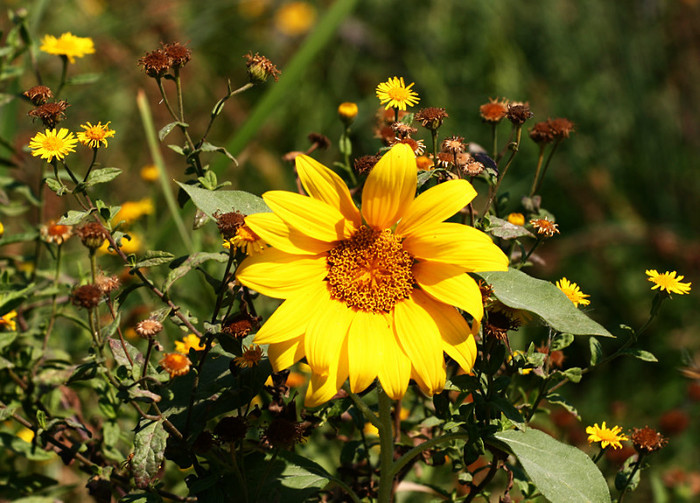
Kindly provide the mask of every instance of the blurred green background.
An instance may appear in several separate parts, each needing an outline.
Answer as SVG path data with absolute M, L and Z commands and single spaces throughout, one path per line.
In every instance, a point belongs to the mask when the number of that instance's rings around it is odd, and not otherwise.
M 263 53 L 283 71 L 279 83 L 271 81 L 229 101 L 209 138 L 212 143 L 228 146 L 241 162 L 237 169 L 226 163 L 217 166 L 234 187 L 259 193 L 270 188 L 294 188 L 292 167 L 280 159 L 284 152 L 309 148 L 308 132 L 325 133 L 334 143 L 343 129 L 335 114 L 338 103 L 353 100 L 361 107 L 352 138 L 357 155 L 375 153 L 381 145 L 372 130 L 378 103 L 373 91 L 378 83 L 396 75 L 414 83 L 423 105 L 445 107 L 450 115 L 440 133 L 487 145 L 491 130 L 479 120 L 478 106 L 495 97 L 529 102 L 535 116 L 525 127 L 547 118 L 565 117 L 576 123 L 576 132 L 560 146 L 541 190 L 543 206 L 556 215 L 561 234 L 541 248 L 540 262 L 528 273 L 554 281 L 566 275 L 592 297 L 587 313 L 620 336 L 620 323 L 638 327 L 645 322 L 653 296 L 644 269 L 676 270 L 695 286 L 700 278 L 700 165 L 700 1 L 609 0 L 520 2 L 515 0 L 462 1 L 384 0 L 289 2 L 266 0 L 209 1 L 3 0 L 4 8 L 28 8 L 33 37 L 68 32 L 94 38 L 97 52 L 70 66 L 70 75 L 96 72 L 102 74 L 96 84 L 67 88 L 65 96 L 71 104 L 68 128 L 87 121 L 110 121 L 117 134 L 109 146 L 110 164 L 130 172 L 116 183 L 126 198 L 148 197 L 150 189 L 135 182 L 139 168 L 151 162 L 136 104 L 137 90 L 146 90 L 158 128 L 169 122 L 153 81 L 144 75 L 136 60 L 162 43 L 178 41 L 191 47 L 194 57 L 184 71 L 186 113 L 192 130 L 201 132 L 216 101 L 226 93 L 226 78 L 236 87 L 246 82 L 244 53 Z M 620 359 L 565 391 L 582 412 L 583 425 L 605 421 L 627 427 L 656 426 L 668 410 L 684 413 L 690 426 L 670 434 L 670 444 L 654 463 L 657 476 L 647 487 L 660 502 L 680 489 L 663 489 L 662 476 L 671 469 L 696 470 L 700 463 L 697 403 L 689 391 L 692 382 L 679 372 L 693 357 L 700 367 L 700 324 L 697 293 L 669 300 L 640 345 L 658 356 L 659 364 Z M 536 162 L 537 146 L 526 137 L 502 189 L 514 195 L 509 203 L 513 212 L 519 209 L 518 195 L 529 190 Z M 28 106 L 16 102 L 0 110 L 2 137 L 15 137 L 19 148 L 37 131 L 26 116 Z M 585 365 L 588 358 L 587 340 L 567 348 L 565 365 Z M 20 177 L 36 176 L 37 163 L 26 153 L 19 155 Z M 40 55 L 43 72 L 57 80 L 61 65 L 56 58 Z M 182 178 L 182 159 L 163 148 L 170 175 Z M 335 144 L 315 156 L 328 165 L 340 158 Z M 29 72 L 11 91 L 18 92 L 35 84 Z M 168 227 L 162 226 L 161 241 L 168 239 Z M 54 210 L 56 217 L 66 209 L 58 205 Z M 604 341 L 610 351 L 618 342 Z M 167 142 L 178 143 L 174 132 Z M 0 26 L 9 24 L 3 13 Z

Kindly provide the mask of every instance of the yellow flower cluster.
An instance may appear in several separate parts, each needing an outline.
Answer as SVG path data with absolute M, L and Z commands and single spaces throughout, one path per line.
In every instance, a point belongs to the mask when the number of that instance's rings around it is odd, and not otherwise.
M 81 58 L 88 54 L 93 54 L 95 51 L 93 40 L 88 37 L 79 37 L 67 32 L 58 37 L 50 35 L 46 35 L 42 38 L 40 50 L 46 53 L 66 57 L 70 63 L 74 63 L 76 58 Z

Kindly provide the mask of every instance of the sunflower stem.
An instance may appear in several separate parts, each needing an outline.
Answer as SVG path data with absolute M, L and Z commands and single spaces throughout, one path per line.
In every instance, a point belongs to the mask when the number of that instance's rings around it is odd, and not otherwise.
M 378 386 L 379 423 L 378 428 L 380 440 L 380 477 L 378 493 L 378 503 L 390 503 L 392 499 L 394 474 L 392 470 L 394 450 L 394 444 L 391 413 L 392 401 L 382 388 Z

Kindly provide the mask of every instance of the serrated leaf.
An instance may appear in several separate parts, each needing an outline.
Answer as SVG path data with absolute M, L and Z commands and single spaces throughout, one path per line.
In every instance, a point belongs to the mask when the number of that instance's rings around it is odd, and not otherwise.
M 212 191 L 189 185 L 176 182 L 190 197 L 197 208 L 201 210 L 208 216 L 214 220 L 214 213 L 226 213 L 234 211 L 238 211 L 246 215 L 271 211 L 262 198 L 243 191 L 231 191 L 225 190 Z
M 534 278 L 516 269 L 509 269 L 508 271 L 488 272 L 482 272 L 476 273 L 491 285 L 498 300 L 509 307 L 533 312 L 543 319 L 547 324 L 559 332 L 577 335 L 594 335 L 606 337 L 614 337 L 607 330 L 575 307 L 565 294 L 552 283 Z
M 163 421 L 146 421 L 141 423 L 139 428 L 134 437 L 134 454 L 131 463 L 134 479 L 137 486 L 142 489 L 146 488 L 156 477 L 159 471 L 164 458 L 164 451 L 166 446 L 167 434 L 163 426 Z
M 594 337 L 589 338 L 590 358 L 590 365 L 593 366 L 597 365 L 603 357 L 603 351 L 601 343 Z
M 621 354 L 631 356 L 640 360 L 650 362 L 658 362 L 658 359 L 651 353 L 647 351 L 636 348 L 628 348 L 621 351 Z
M 534 237 L 534 235 L 523 226 L 513 224 L 503 219 L 498 218 L 490 215 L 489 220 L 490 225 L 488 231 L 495 236 L 504 239 L 513 239 L 521 237 Z
M 224 262 L 228 260 L 228 255 L 221 253 L 199 252 L 187 257 L 179 266 L 178 266 L 170 272 L 162 289 L 167 292 L 169 289 L 176 281 L 184 276 L 193 269 L 205 262 L 211 260 L 219 262 Z
M 61 217 L 57 223 L 60 225 L 72 225 L 72 226 L 80 224 L 84 219 L 88 217 L 90 213 L 85 211 L 81 211 L 69 210 L 65 215 Z
M 135 263 L 134 266 L 136 268 L 143 268 L 152 267 L 163 264 L 170 263 L 175 256 L 169 252 L 153 250 L 149 250 L 144 254 L 143 258 Z
M 610 494 L 605 479 L 590 457 L 577 448 L 561 443 L 540 430 L 529 429 L 524 431 L 510 430 L 496 433 L 495 438 L 505 443 L 516 457 L 536 487 L 549 501 L 573 503 L 607 503 L 611 501 Z
M 91 171 L 85 183 L 86 187 L 108 182 L 114 179 L 122 173 L 121 169 L 113 167 L 108 167 L 106 168 L 98 169 Z
M 166 125 L 158 131 L 158 135 L 159 141 L 163 141 L 167 136 L 175 127 L 180 126 L 184 128 L 190 127 L 186 123 L 175 121 Z

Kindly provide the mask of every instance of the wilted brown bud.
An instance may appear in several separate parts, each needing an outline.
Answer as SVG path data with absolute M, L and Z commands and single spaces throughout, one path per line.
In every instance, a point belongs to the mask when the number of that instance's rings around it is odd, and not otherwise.
M 659 450 L 666 445 L 667 441 L 662 435 L 651 428 L 647 426 L 641 429 L 634 428 L 630 437 L 631 440 L 636 451 L 641 454 L 648 454 Z
M 174 43 L 163 45 L 162 49 L 165 53 L 172 61 L 172 67 L 183 67 L 190 61 L 191 57 L 191 50 L 178 42 L 174 42 Z
M 222 328 L 222 332 L 227 334 L 237 339 L 243 339 L 253 330 L 258 328 L 259 324 L 258 319 L 252 317 L 246 313 L 239 313 L 229 320 L 225 321 Z
M 420 110 L 414 115 L 414 120 L 421 123 L 421 125 L 429 130 L 434 131 L 440 128 L 444 120 L 448 115 L 444 108 L 429 107 Z
M 95 250 L 101 247 L 106 238 L 106 231 L 103 226 L 96 222 L 90 222 L 78 228 L 76 231 L 84 246 L 92 250 Z
M 323 150 L 327 149 L 331 144 L 331 142 L 329 138 L 319 133 L 310 133 L 308 136 L 309 141 L 312 143 L 313 150 L 317 148 Z
M 47 128 L 53 129 L 56 125 L 58 123 L 65 118 L 65 112 L 69 104 L 63 100 L 59 100 L 61 101 L 45 103 L 28 112 L 28 115 L 40 119 Z
M 552 130 L 550 126 L 550 121 L 543 121 L 535 124 L 529 133 L 530 138 L 535 142 L 539 144 L 545 144 L 550 143 L 554 140 L 554 136 Z
M 527 120 L 534 116 L 530 109 L 529 104 L 525 103 L 510 103 L 507 108 L 507 118 L 515 125 L 520 125 L 524 124 Z
M 556 118 L 548 121 L 551 130 L 554 137 L 558 139 L 563 139 L 569 137 L 570 133 L 575 131 L 575 127 L 574 123 L 565 118 Z
M 234 442 L 244 438 L 248 429 L 248 424 L 245 418 L 240 416 L 232 416 L 221 419 L 214 429 L 214 434 L 223 442 Z
M 289 449 L 304 439 L 304 428 L 302 423 L 292 421 L 283 417 L 276 417 L 264 431 L 262 437 L 262 442 L 273 448 L 282 448 Z
M 367 155 L 358 158 L 354 160 L 353 167 L 356 173 L 366 176 L 374 167 L 379 160 L 378 156 L 371 155 Z
M 466 165 L 464 165 L 462 169 L 465 175 L 472 177 L 480 175 L 485 169 L 485 167 L 482 163 L 475 160 L 470 156 L 469 160 L 467 161 Z
M 271 61 L 265 57 L 258 54 L 253 55 L 249 53 L 245 56 L 249 79 L 251 83 L 256 84 L 264 83 L 271 75 L 277 82 L 281 73 Z
M 150 318 L 140 322 L 136 325 L 135 330 L 138 335 L 143 338 L 148 339 L 152 338 L 163 330 L 163 326 L 161 322 L 155 319 Z
M 138 64 L 143 67 L 147 75 L 154 78 L 160 78 L 170 69 L 173 64 L 172 58 L 162 49 L 156 49 L 139 59 Z
M 105 295 L 109 294 L 119 288 L 120 284 L 120 281 L 117 276 L 107 276 L 101 275 L 96 278 L 96 284 Z
M 457 154 L 461 153 L 465 151 L 465 146 L 463 142 L 464 138 L 457 136 L 452 136 L 442 141 L 441 146 L 441 151 L 452 154 Z
M 391 126 L 397 137 L 401 139 L 408 137 L 413 134 L 417 133 L 417 129 L 411 126 L 401 122 L 394 122 Z
M 48 99 L 52 98 L 53 96 L 51 89 L 46 86 L 41 85 L 37 85 L 27 90 L 22 94 L 25 96 L 36 106 L 42 105 L 48 101 Z
M 102 290 L 96 284 L 87 284 L 78 287 L 74 290 L 71 296 L 72 303 L 77 306 L 89 309 L 94 308 L 98 306 L 103 296 Z
M 233 212 L 223 213 L 216 212 L 214 215 L 218 229 L 224 239 L 228 240 L 236 236 L 236 233 L 239 228 L 245 224 L 245 215 L 237 211 Z

